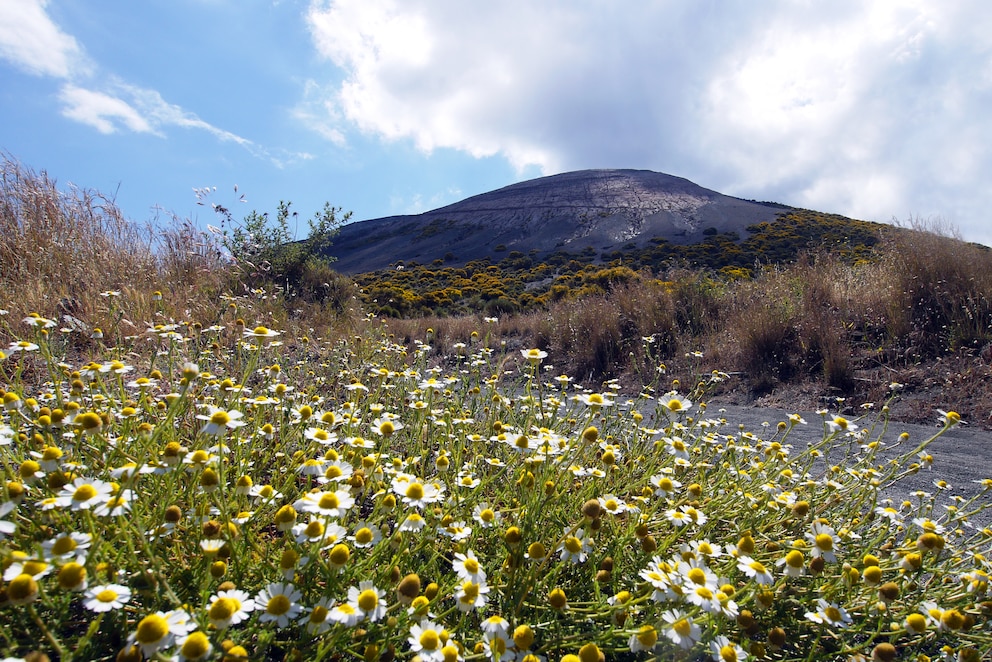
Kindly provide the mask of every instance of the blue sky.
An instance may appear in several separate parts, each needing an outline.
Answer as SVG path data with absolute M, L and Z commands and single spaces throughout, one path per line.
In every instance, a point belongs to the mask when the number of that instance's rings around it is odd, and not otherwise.
M 888 2 L 771 0 L 760 3 L 662 0 L 617 4 L 594 0 L 467 2 L 463 0 L 141 0 L 0 0 L 0 148 L 25 165 L 72 184 L 112 195 L 130 218 L 144 222 L 160 210 L 213 223 L 209 208 L 197 206 L 193 188 L 216 187 L 211 200 L 243 212 L 272 210 L 281 199 L 307 217 L 328 201 L 361 219 L 424 211 L 531 177 L 585 168 L 645 168 L 674 174 L 725 193 L 880 221 L 926 219 L 948 223 L 967 239 L 992 245 L 992 4 L 983 0 L 893 0 Z

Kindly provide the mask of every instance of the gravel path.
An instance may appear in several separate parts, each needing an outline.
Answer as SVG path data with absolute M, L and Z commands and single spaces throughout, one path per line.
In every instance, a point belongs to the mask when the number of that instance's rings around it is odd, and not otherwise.
M 904 478 L 885 495 L 900 501 L 917 490 L 933 493 L 940 491 L 935 482 L 942 479 L 950 485 L 937 500 L 937 508 L 952 503 L 951 496 L 958 495 L 968 499 L 985 491 L 979 481 L 992 478 L 992 432 L 962 424 L 950 429 L 927 447 L 927 451 L 934 459 L 932 468 Z M 788 421 L 789 414 L 798 413 L 807 421 L 807 425 L 796 425 L 790 434 L 788 441 L 797 451 L 823 439 L 823 416 L 814 412 L 804 411 L 795 412 L 777 409 L 748 407 L 723 404 L 717 399 L 708 401 L 706 417 L 724 417 L 732 425 L 743 425 L 744 429 L 764 437 L 770 436 L 779 421 Z M 899 453 L 908 452 L 941 429 L 936 419 L 932 426 L 891 422 L 881 438 L 889 447 L 896 443 L 900 434 L 906 432 L 910 437 L 908 442 L 900 446 Z M 971 519 L 976 526 L 992 526 L 992 507 Z M 871 414 L 859 423 L 869 427 L 875 420 L 875 414 Z M 982 497 L 985 503 L 992 504 L 992 490 Z M 895 454 L 891 450 L 882 452 L 882 457 L 891 457 Z M 847 418 L 853 421 L 855 417 L 848 414 Z

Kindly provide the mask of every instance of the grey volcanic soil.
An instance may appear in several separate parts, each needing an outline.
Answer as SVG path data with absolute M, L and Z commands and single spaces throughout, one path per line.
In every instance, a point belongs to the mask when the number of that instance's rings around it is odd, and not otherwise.
M 885 492 L 885 496 L 901 501 L 914 491 L 922 490 L 932 494 L 939 491 L 933 482 L 944 479 L 951 486 L 937 497 L 934 519 L 943 513 L 942 506 L 952 504 L 951 495 L 958 495 L 968 499 L 985 491 L 977 481 L 992 477 L 992 463 L 988 460 L 992 454 L 992 433 L 963 423 L 946 432 L 928 446 L 926 451 L 934 457 L 933 467 L 902 479 L 897 487 Z M 725 418 L 731 426 L 742 425 L 743 429 L 765 438 L 770 437 L 779 421 L 788 421 L 789 414 L 797 413 L 807 421 L 807 425 L 797 425 L 790 433 L 787 441 L 797 451 L 823 439 L 823 416 L 814 412 L 751 407 L 723 404 L 717 398 L 707 401 L 706 417 Z M 891 448 L 903 431 L 910 435 L 909 441 L 898 448 L 900 453 L 907 452 L 939 431 L 941 427 L 935 417 L 934 425 L 925 425 L 891 422 L 881 439 Z M 992 525 L 992 507 L 970 519 L 974 525 L 980 527 Z M 870 412 L 861 423 L 862 427 L 870 426 L 877 416 L 877 412 Z M 984 503 L 992 504 L 992 490 L 982 497 Z M 893 457 L 894 452 L 882 453 L 881 458 Z M 845 417 L 854 422 L 855 416 L 845 412 Z M 869 440 L 877 438 L 877 431 Z

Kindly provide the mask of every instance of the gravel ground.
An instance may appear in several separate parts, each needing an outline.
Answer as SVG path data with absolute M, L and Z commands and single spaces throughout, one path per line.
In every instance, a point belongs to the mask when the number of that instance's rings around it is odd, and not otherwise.
M 928 446 L 926 451 L 934 457 L 932 468 L 904 478 L 885 495 L 900 501 L 919 489 L 933 494 L 940 491 L 934 484 L 939 480 L 945 480 L 951 487 L 938 496 L 934 516 L 943 505 L 953 503 L 949 496 L 958 495 L 968 499 L 983 492 L 981 481 L 992 477 L 992 432 L 969 426 L 965 423 L 952 428 Z M 788 421 L 789 414 L 798 413 L 807 421 L 807 425 L 796 425 L 787 439 L 797 451 L 823 439 L 823 416 L 811 411 L 792 412 L 780 409 L 751 407 L 723 404 L 717 400 L 709 400 L 706 412 L 706 417 L 723 417 L 732 425 L 743 425 L 744 429 L 764 437 L 769 437 L 779 421 Z M 880 439 L 889 446 L 895 444 L 900 434 L 906 432 L 910 437 L 909 441 L 900 447 L 900 452 L 911 450 L 940 430 L 940 426 L 936 420 L 932 426 L 891 422 Z M 977 526 L 992 526 L 992 492 L 986 492 L 981 499 L 991 507 L 970 520 Z M 877 416 L 873 413 L 859 423 L 869 427 Z M 890 450 L 882 457 L 890 457 L 895 454 Z M 851 421 L 855 420 L 854 416 L 845 414 Z M 879 437 L 877 431 L 871 439 Z M 766 422 L 771 428 L 763 427 Z

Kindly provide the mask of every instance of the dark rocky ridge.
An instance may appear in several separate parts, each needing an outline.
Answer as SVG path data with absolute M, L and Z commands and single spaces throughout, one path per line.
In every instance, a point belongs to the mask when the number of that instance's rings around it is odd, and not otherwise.
M 556 251 L 578 252 L 590 247 L 598 253 L 632 245 L 641 247 L 657 236 L 682 245 L 701 242 L 705 232 L 737 232 L 744 237 L 747 225 L 773 220 L 788 207 L 740 200 L 699 186 L 683 178 L 646 170 L 584 170 L 534 179 L 512 185 L 418 215 L 395 216 L 352 223 L 343 227 L 331 250 L 338 260 L 334 267 L 342 273 L 361 273 L 385 268 L 400 261 L 427 264 L 442 258 L 448 266 L 488 257 L 499 261 L 509 250 L 544 255 Z

